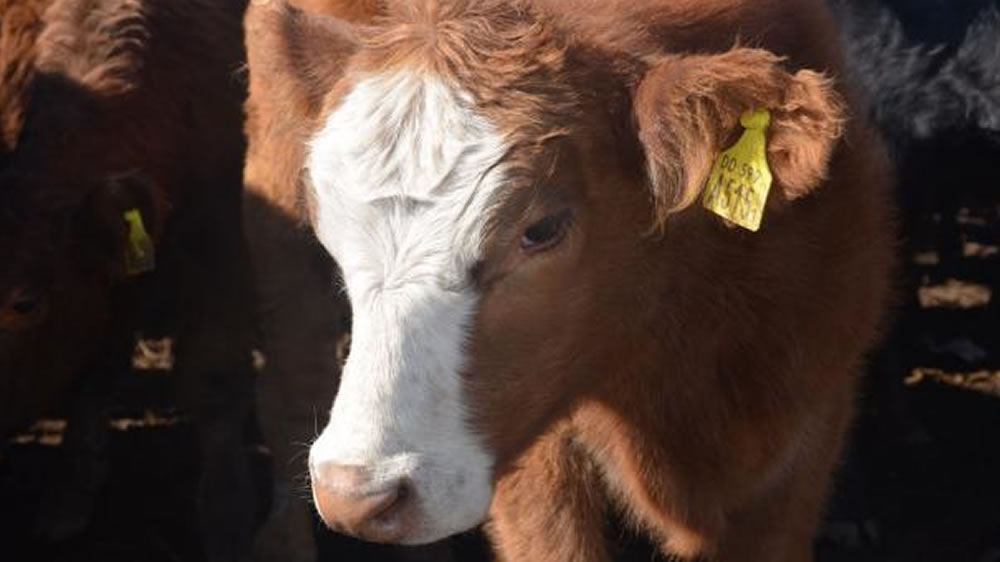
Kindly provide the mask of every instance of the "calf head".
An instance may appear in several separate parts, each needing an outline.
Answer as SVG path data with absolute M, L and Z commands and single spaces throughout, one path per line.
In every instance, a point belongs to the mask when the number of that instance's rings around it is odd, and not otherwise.
M 633 368 L 644 347 L 669 336 L 655 333 L 663 306 L 657 287 L 672 216 L 715 220 L 689 207 L 706 179 L 711 160 L 733 136 L 742 111 L 764 106 L 774 113 L 770 151 L 780 202 L 802 196 L 821 182 L 842 120 L 836 94 L 819 73 L 785 71 L 778 56 L 752 48 L 696 57 L 653 53 L 640 56 L 573 40 L 525 2 L 390 2 L 377 26 L 361 27 L 297 11 L 280 3 L 254 5 L 248 15 L 250 71 L 280 84 L 281 98 L 266 102 L 310 131 L 304 172 L 313 225 L 321 242 L 340 265 L 353 310 L 353 342 L 328 425 L 311 448 L 310 465 L 316 505 L 328 525 L 377 541 L 422 543 L 472 527 L 485 519 L 495 480 L 558 417 L 566 415 L 577 399 L 600 399 L 596 386 Z M 666 237 L 650 232 L 656 224 L 666 229 Z
M 0 1 L 0 123 L 3 127 L 0 142 L 0 404 L 0 439 L 18 424 L 31 420 L 68 388 L 78 370 L 95 355 L 107 327 L 112 287 L 126 275 L 124 260 L 128 227 L 122 213 L 138 209 L 151 236 L 157 236 L 162 216 L 155 189 L 141 173 L 133 172 L 132 147 L 119 147 L 120 124 L 109 118 L 127 100 L 128 84 L 134 82 L 139 40 L 133 28 L 122 26 L 126 48 L 113 49 L 118 23 L 108 25 L 107 14 L 75 0 L 33 0 L 8 7 Z M 90 16 L 102 24 L 100 36 L 110 50 L 102 50 L 87 42 L 95 37 L 80 20 Z M 128 12 L 124 8 L 115 12 L 119 19 Z

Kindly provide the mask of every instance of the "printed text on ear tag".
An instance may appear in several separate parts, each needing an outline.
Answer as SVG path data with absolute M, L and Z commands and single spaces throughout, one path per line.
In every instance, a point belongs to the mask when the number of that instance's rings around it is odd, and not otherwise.
M 155 250 L 154 245 L 146 230 L 140 211 L 136 209 L 128 209 L 123 215 L 128 227 L 128 232 L 125 247 L 125 269 L 127 275 L 133 276 L 152 271 L 155 267 Z
M 730 148 L 722 152 L 713 166 L 703 195 L 703 207 L 738 225 L 755 232 L 759 229 L 772 180 L 766 157 L 766 130 L 770 123 L 770 113 L 766 110 L 744 112 L 740 121 L 745 130 L 739 140 Z

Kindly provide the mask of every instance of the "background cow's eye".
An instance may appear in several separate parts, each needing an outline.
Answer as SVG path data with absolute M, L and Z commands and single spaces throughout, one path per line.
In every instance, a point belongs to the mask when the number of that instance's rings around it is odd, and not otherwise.
M 544 250 L 556 245 L 564 236 L 571 216 L 567 209 L 558 213 L 547 216 L 527 228 L 521 238 L 521 248 L 526 251 L 533 252 Z
M 12 317 L 18 317 L 25 318 L 30 317 L 40 311 L 42 304 L 39 296 L 29 291 L 22 289 L 15 289 L 10 292 L 5 300 L 2 304 L 2 311 L 4 315 Z
M 29 315 L 33 313 L 38 309 L 39 303 L 38 299 L 30 295 L 24 294 L 16 297 L 11 301 L 11 309 L 16 313 L 23 316 Z

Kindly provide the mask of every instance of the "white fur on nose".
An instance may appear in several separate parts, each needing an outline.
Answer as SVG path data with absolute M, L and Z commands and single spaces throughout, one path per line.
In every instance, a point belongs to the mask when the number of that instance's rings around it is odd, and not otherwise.
M 484 223 L 502 180 L 500 161 L 507 148 L 493 125 L 475 111 L 471 96 L 436 77 L 410 71 L 364 79 L 343 100 L 311 143 L 308 165 L 316 200 L 315 225 L 318 237 L 340 264 L 354 311 L 352 346 L 329 423 L 311 449 L 311 462 L 362 466 L 372 475 L 371 490 L 401 477 L 410 482 L 421 511 L 418 529 L 403 539 L 409 543 L 427 542 L 470 528 L 484 519 L 492 492 L 492 457 L 468 426 L 460 378 L 465 361 L 465 343 L 479 296 L 469 277 L 471 269 L 480 257 Z

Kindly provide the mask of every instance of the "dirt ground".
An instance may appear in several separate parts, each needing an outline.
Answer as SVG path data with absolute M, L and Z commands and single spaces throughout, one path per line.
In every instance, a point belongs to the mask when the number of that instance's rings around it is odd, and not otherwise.
M 1000 326 L 995 295 L 1000 258 L 997 248 L 997 208 L 961 214 L 962 258 L 944 265 L 930 247 L 914 253 L 918 284 L 912 309 L 904 313 L 887 348 L 873 358 L 852 445 L 841 470 L 828 521 L 816 546 L 818 562 L 1000 562 Z M 153 348 L 119 393 L 110 446 L 110 474 L 86 533 L 62 542 L 41 541 L 33 534 L 33 523 L 46 483 L 46 470 L 56 468 L 62 424 L 52 420 L 19 437 L 0 455 L 0 560 L 11 562 L 135 562 L 200 561 L 193 499 L 198 465 L 193 426 L 170 406 L 168 377 Z M 324 560 L 403 560 L 399 550 L 371 547 L 333 536 L 318 528 Z M 620 561 L 657 560 L 646 541 L 612 526 L 608 535 L 618 540 Z M 489 560 L 482 537 L 474 533 L 454 540 L 454 560 Z M 269 460 L 261 447 L 248 448 L 264 495 Z

